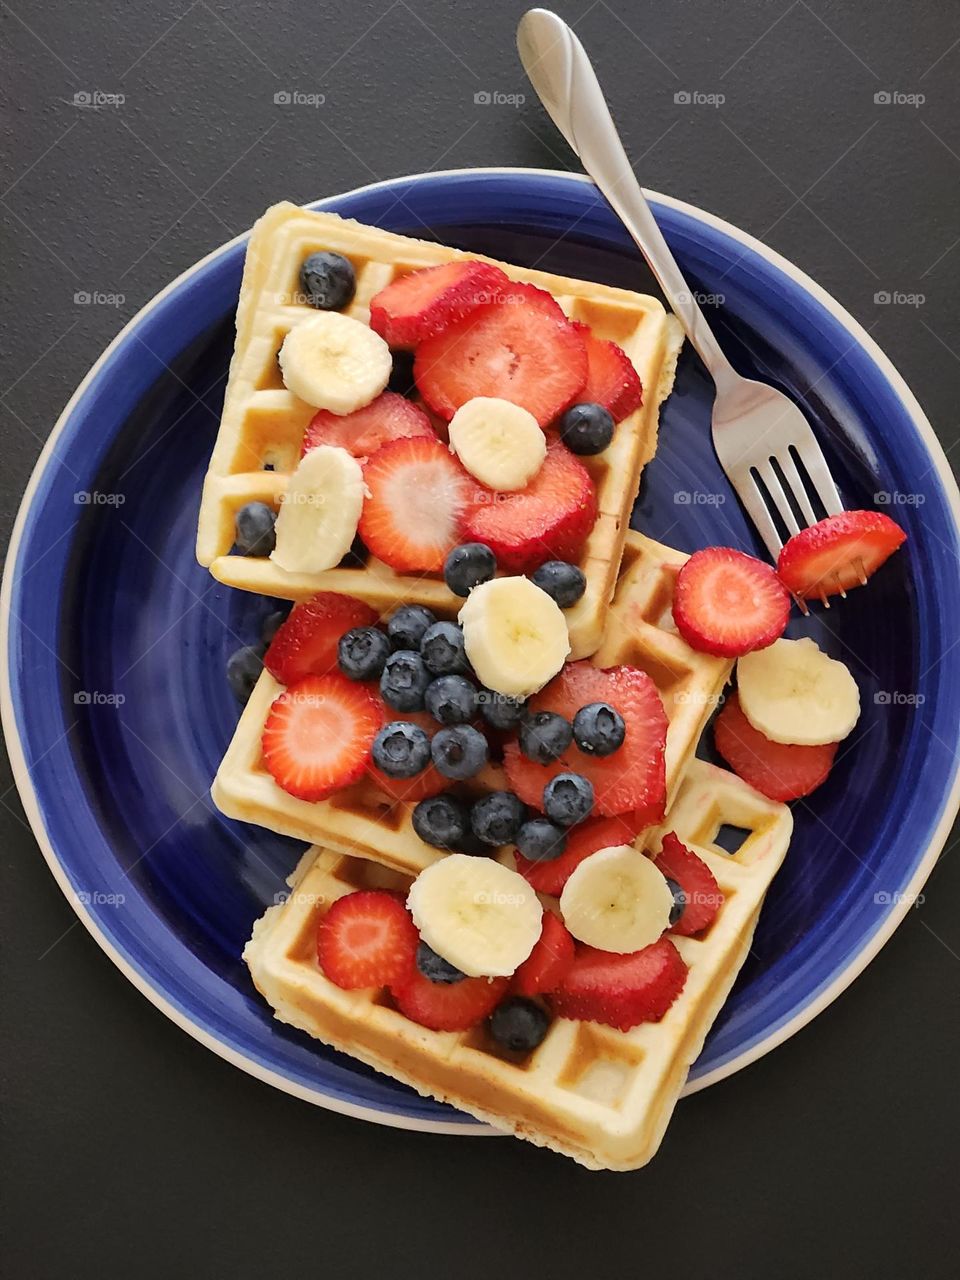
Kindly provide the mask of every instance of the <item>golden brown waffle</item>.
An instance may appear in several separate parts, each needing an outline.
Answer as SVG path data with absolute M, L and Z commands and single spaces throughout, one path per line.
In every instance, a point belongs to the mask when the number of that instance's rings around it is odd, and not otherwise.
M 793 822 L 787 806 L 770 801 L 724 770 L 695 759 L 686 773 L 664 827 L 647 835 L 645 848 L 657 851 L 664 831 L 672 830 L 708 864 L 725 896 L 723 907 L 702 938 L 674 938 L 689 971 L 684 990 L 662 1020 L 621 1032 L 598 1024 L 556 1018 L 540 1047 L 522 1058 L 498 1047 L 482 1025 L 467 1032 L 435 1032 L 413 1023 L 395 1009 L 386 991 L 344 991 L 325 979 L 316 961 L 316 928 L 323 913 L 337 898 L 356 889 L 375 887 L 406 888 L 410 880 L 373 863 L 322 849 L 304 860 L 290 898 L 258 920 L 244 954 L 255 984 L 280 1019 L 418 1090 L 538 1144 L 570 1156 L 589 1168 L 630 1169 L 642 1166 L 655 1154 L 688 1072 L 747 955 L 764 895 L 787 850 Z M 744 828 L 749 833 L 735 855 L 726 853 L 714 842 L 723 824 Z
M 307 802 L 282 791 L 262 763 L 260 744 L 267 713 L 282 687 L 264 671 L 245 709 L 212 786 L 212 799 L 225 815 L 346 853 L 377 860 L 401 872 L 415 874 L 444 854 L 420 840 L 412 827 L 413 804 L 393 801 L 368 781 L 346 789 L 321 802 Z M 607 634 L 593 661 L 602 666 L 628 664 L 648 671 L 661 693 L 669 722 L 666 747 L 668 804 L 673 796 L 732 668 L 731 661 L 695 652 L 678 636 L 670 610 L 677 568 L 688 557 L 631 530 L 627 535 L 620 580 L 608 614 Z M 491 765 L 474 783 L 484 790 L 507 786 L 501 770 Z
M 315 411 L 284 388 L 276 356 L 289 329 L 316 313 L 298 298 L 298 270 L 307 254 L 322 249 L 338 251 L 353 261 L 357 274 L 357 292 L 346 313 L 367 324 L 371 297 L 395 278 L 417 269 L 473 255 L 283 203 L 270 208 L 255 226 L 248 247 L 236 321 L 237 333 L 220 428 L 204 485 L 198 528 L 197 557 L 224 584 L 267 595 L 300 601 L 323 589 L 358 596 L 383 612 L 403 603 L 417 603 L 452 613 L 458 605 L 439 575 L 403 576 L 371 557 L 362 567 L 340 567 L 315 575 L 286 573 L 268 558 L 231 555 L 236 509 L 253 500 L 277 507 L 299 458 L 303 433 Z M 585 547 L 581 565 L 587 579 L 586 593 L 568 615 L 574 657 L 587 657 L 601 640 L 604 613 L 615 585 L 623 543 L 642 468 L 655 452 L 659 406 L 671 389 L 682 336 L 678 323 L 656 299 L 623 290 L 498 263 L 510 278 L 548 290 L 571 318 L 586 323 L 597 336 L 618 341 L 633 362 L 644 386 L 644 406 L 618 425 L 612 445 L 602 454 L 583 460 L 596 482 L 600 515 Z

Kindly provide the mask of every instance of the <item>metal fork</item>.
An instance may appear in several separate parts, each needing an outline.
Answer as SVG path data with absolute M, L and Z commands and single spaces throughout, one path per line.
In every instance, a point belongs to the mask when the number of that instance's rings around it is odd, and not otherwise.
M 686 333 L 716 383 L 716 396 L 712 416 L 712 436 L 718 459 L 774 561 L 783 543 L 773 516 L 777 516 L 788 535 L 819 520 L 811 498 L 815 497 L 826 515 L 838 514 L 844 509 L 824 455 L 803 413 L 787 396 L 764 383 L 739 375 L 722 351 L 663 236 L 630 165 L 589 58 L 576 35 L 565 22 L 549 10 L 535 9 L 526 12 L 518 27 L 518 48 L 523 66 L 548 113 L 638 245 Z

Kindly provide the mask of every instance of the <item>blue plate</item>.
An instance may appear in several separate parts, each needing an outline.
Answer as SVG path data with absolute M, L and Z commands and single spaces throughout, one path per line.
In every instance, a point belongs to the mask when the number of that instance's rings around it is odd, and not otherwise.
M 222 674 L 230 650 L 255 639 L 268 602 L 220 587 L 193 560 L 200 485 L 217 429 L 244 250 L 240 239 L 211 255 L 169 286 L 133 320 L 98 361 L 67 407 L 38 462 L 16 523 L 3 590 L 5 728 L 23 802 L 45 857 L 85 925 L 132 982 L 181 1027 L 236 1064 L 283 1089 L 340 1111 L 404 1127 L 472 1133 L 491 1131 L 277 1025 L 251 985 L 239 955 L 253 922 L 282 889 L 301 846 L 219 816 L 207 790 L 239 714 Z M 749 961 L 692 1074 L 690 1088 L 701 1087 L 739 1068 L 797 1030 L 847 985 L 888 938 L 929 873 L 957 808 L 960 702 L 955 666 L 941 662 L 960 632 L 957 490 L 931 428 L 895 370 L 856 322 L 794 267 L 733 227 L 680 202 L 653 195 L 656 214 L 694 289 L 725 298 L 715 317 L 722 343 L 742 372 L 768 379 L 798 400 L 815 426 L 848 507 L 887 505 L 910 534 L 906 548 L 863 590 L 801 628 L 851 665 L 863 693 L 863 717 L 826 786 L 796 808 L 796 831 L 789 857 L 768 898 Z M 425 233 L 466 248 L 576 276 L 643 289 L 647 279 L 632 243 L 590 183 L 567 174 L 491 169 L 428 175 L 375 185 L 317 205 L 401 232 Z M 645 532 L 685 550 L 719 542 L 762 553 L 715 461 L 708 437 L 711 388 L 697 359 L 687 351 L 663 416 L 659 454 L 647 471 L 633 522 Z

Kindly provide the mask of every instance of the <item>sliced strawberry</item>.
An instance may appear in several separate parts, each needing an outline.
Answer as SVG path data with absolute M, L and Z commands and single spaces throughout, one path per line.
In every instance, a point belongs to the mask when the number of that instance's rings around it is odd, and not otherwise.
M 544 427 L 577 397 L 586 380 L 587 359 L 584 341 L 550 294 L 531 285 L 510 284 L 497 299 L 476 310 L 417 347 L 414 370 L 416 385 L 430 409 L 448 421 L 463 403 L 480 396 L 504 398 L 529 410 Z
M 596 488 L 584 464 L 558 440 L 550 444 L 541 470 L 524 490 L 499 494 L 475 484 L 470 506 L 463 518 L 463 540 L 478 541 L 491 547 L 501 569 L 511 573 L 529 573 L 553 558 L 575 563 L 580 559 L 584 542 L 594 525 L 597 513 Z
M 557 858 L 546 861 L 531 861 L 516 852 L 515 857 L 517 869 L 537 892 L 559 896 L 571 874 L 583 860 L 601 849 L 632 843 L 641 829 L 650 824 L 633 814 L 628 813 L 614 818 L 591 818 L 569 829 L 564 852 Z
M 587 326 L 576 321 L 574 326 L 580 333 L 586 345 L 588 366 L 586 385 L 577 397 L 580 402 L 600 404 L 607 408 L 616 423 L 621 421 L 642 405 L 643 389 L 641 380 L 628 356 L 615 342 L 597 338 Z
M 309 675 L 322 675 L 337 669 L 337 649 L 340 638 L 351 628 L 374 625 L 377 621 L 377 614 L 369 605 L 353 597 L 330 592 L 321 592 L 308 600 L 295 606 L 286 620 L 278 629 L 264 657 L 264 665 L 281 684 L 289 685 Z
M 375 295 L 370 301 L 370 326 L 393 348 L 414 347 L 499 295 L 509 282 L 504 272 L 492 264 L 474 260 L 448 263 L 411 272 L 395 280 Z
M 405 1016 L 425 1027 L 440 1031 L 467 1030 L 489 1015 L 506 993 L 509 983 L 507 978 L 468 977 L 454 983 L 434 983 L 415 969 L 405 980 L 391 988 L 398 1008 Z
M 335 671 L 324 675 L 307 677 L 291 685 L 275 699 L 267 717 L 262 737 L 263 762 L 280 787 L 290 794 L 309 801 L 317 801 L 357 781 L 363 774 L 368 764 L 373 740 L 384 719 L 379 699 L 364 687 Z
M 735 657 L 770 645 L 781 636 L 788 622 L 791 604 L 789 595 L 772 567 L 751 556 L 730 548 L 712 547 L 694 553 L 679 571 L 673 599 L 673 617 L 680 633 L 690 646 L 698 651 L 726 657 Z
M 369 774 L 380 790 L 396 801 L 414 803 L 439 794 L 450 786 L 450 781 L 441 774 L 431 762 L 422 773 L 410 778 L 392 778 L 384 774 L 371 760 Z M 401 713 L 383 705 L 384 724 L 397 719 L 417 724 L 432 737 L 441 727 L 437 721 L 426 712 Z
M 635 953 L 616 954 L 585 947 L 578 948 L 574 963 L 551 996 L 550 1001 L 559 1016 L 602 1023 L 624 1031 L 643 1022 L 658 1021 L 666 1013 L 682 990 L 687 976 L 687 967 L 672 941 L 665 936 L 658 941 Z
M 511 981 L 511 989 L 516 995 L 532 996 L 553 991 L 573 964 L 575 951 L 574 940 L 560 919 L 550 911 L 544 911 L 541 935 L 531 954 L 517 969 Z
M 399 393 L 385 391 L 369 404 L 346 415 L 338 416 L 326 410 L 318 411 L 308 426 L 301 446 L 301 457 L 320 444 L 344 448 L 355 458 L 368 458 L 387 442 L 395 439 L 419 437 L 435 439 L 436 434 L 425 412 Z
M 674 832 L 670 832 L 663 837 L 662 847 L 654 862 L 665 876 L 676 882 L 683 891 L 686 902 L 682 915 L 670 931 L 681 936 L 691 936 L 702 932 L 714 919 L 724 900 L 724 896 L 712 872 L 705 862 L 683 844 Z
M 338 899 L 322 918 L 317 935 L 317 956 L 322 971 L 329 980 L 344 989 L 379 987 L 403 981 L 414 971 L 419 935 L 401 897 L 397 894 L 378 890 L 352 892 Z
M 666 792 L 664 756 L 667 720 L 660 695 L 651 677 L 638 668 L 623 666 L 600 670 L 587 661 L 568 663 L 546 687 L 529 701 L 530 711 L 551 710 L 572 720 L 579 708 L 603 700 L 618 710 L 626 723 L 625 743 L 614 754 L 600 758 L 586 755 L 573 745 L 554 763 L 543 767 L 522 755 L 518 741 L 510 741 L 504 749 L 504 762 L 510 785 L 525 803 L 540 808 L 544 785 L 559 772 L 572 771 L 586 776 L 594 786 L 596 814 L 609 817 L 641 810 L 645 825 L 661 820 Z
M 860 586 L 906 541 L 906 533 L 888 516 L 879 512 L 857 510 L 830 516 L 792 536 L 780 551 L 777 570 L 786 587 L 801 600 L 814 596 L 825 597 Z
M 360 537 L 372 554 L 400 572 L 440 572 L 447 554 L 459 540 L 460 523 L 475 484 L 440 440 L 417 438 L 391 441 L 378 450 L 364 467 L 364 478 L 369 494 L 364 503 L 359 526 Z
M 739 777 L 772 800 L 786 802 L 808 795 L 825 781 L 831 769 L 839 743 L 809 746 L 777 743 L 769 739 L 752 726 L 741 709 L 737 693 L 728 696 L 714 724 L 715 745 L 719 753 Z

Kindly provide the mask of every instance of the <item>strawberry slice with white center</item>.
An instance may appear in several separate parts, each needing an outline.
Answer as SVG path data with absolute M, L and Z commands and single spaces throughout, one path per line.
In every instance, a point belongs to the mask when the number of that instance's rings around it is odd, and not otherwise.
M 321 920 L 317 936 L 317 959 L 326 977 L 339 987 L 350 990 L 379 987 L 406 980 L 414 971 L 419 935 L 401 897 L 394 893 L 378 890 L 362 890 L 347 894 L 337 900 Z
M 578 396 L 587 378 L 587 357 L 584 341 L 551 295 L 531 285 L 509 284 L 498 299 L 478 308 L 417 348 L 414 369 L 416 385 L 430 409 L 448 421 L 459 407 L 475 397 L 503 398 L 530 411 L 544 428 Z
M 376 612 L 366 603 L 351 596 L 330 592 L 322 592 L 296 606 L 278 629 L 264 657 L 264 666 L 281 684 L 290 685 L 309 675 L 322 675 L 337 669 L 339 640 L 350 629 L 375 625 L 378 619 Z
M 360 459 L 368 458 L 389 440 L 418 437 L 435 439 L 436 435 L 428 417 L 420 408 L 398 393 L 386 390 L 369 404 L 346 415 L 336 415 L 326 410 L 319 410 L 308 426 L 301 446 L 301 457 L 320 444 L 344 448 L 354 457 Z
M 830 516 L 792 536 L 779 552 L 777 572 L 785 585 L 800 601 L 815 597 L 826 597 L 861 586 L 906 540 L 906 533 L 888 516 L 880 512 L 855 510 Z
M 370 303 L 370 326 L 394 348 L 409 348 L 440 332 L 498 294 L 509 282 L 504 272 L 492 264 L 474 260 L 461 260 L 415 271 L 396 279 L 374 296 Z
M 735 657 L 772 645 L 782 634 L 788 622 L 791 604 L 789 595 L 772 567 L 751 556 L 730 548 L 712 547 L 694 553 L 679 571 L 673 599 L 673 618 L 682 636 L 694 650 L 720 656 Z
M 282 789 L 300 799 L 318 801 L 359 780 L 363 775 L 370 760 L 373 740 L 383 721 L 383 709 L 379 699 L 365 687 L 336 672 L 320 676 L 309 676 L 289 686 L 273 703 L 267 717 L 261 741 L 264 765 Z
M 623 745 L 612 754 L 602 758 L 588 755 L 573 745 L 550 765 L 540 765 L 522 754 L 518 741 L 509 741 L 504 748 L 504 763 L 511 787 L 525 803 L 540 809 L 544 786 L 559 772 L 581 773 L 592 783 L 595 795 L 595 813 L 604 817 L 630 813 L 642 828 L 661 820 L 666 793 L 664 753 L 668 723 L 660 695 L 651 677 L 639 668 L 623 666 L 600 670 L 587 661 L 568 663 L 561 672 L 527 704 L 530 712 L 553 711 L 572 721 L 578 709 L 595 702 L 606 702 L 615 708 L 624 719 L 626 731 Z
M 616 342 L 597 338 L 587 325 L 575 321 L 575 327 L 585 342 L 588 364 L 586 384 L 578 398 L 580 402 L 601 404 L 609 411 L 615 422 L 619 422 L 641 406 L 643 395 L 641 380 L 628 356 Z
M 391 441 L 376 452 L 364 468 L 364 480 L 368 490 L 359 524 L 359 533 L 370 553 L 400 572 L 439 572 L 448 553 L 458 541 L 462 517 L 475 484 L 442 443 L 436 439 L 415 438 Z

